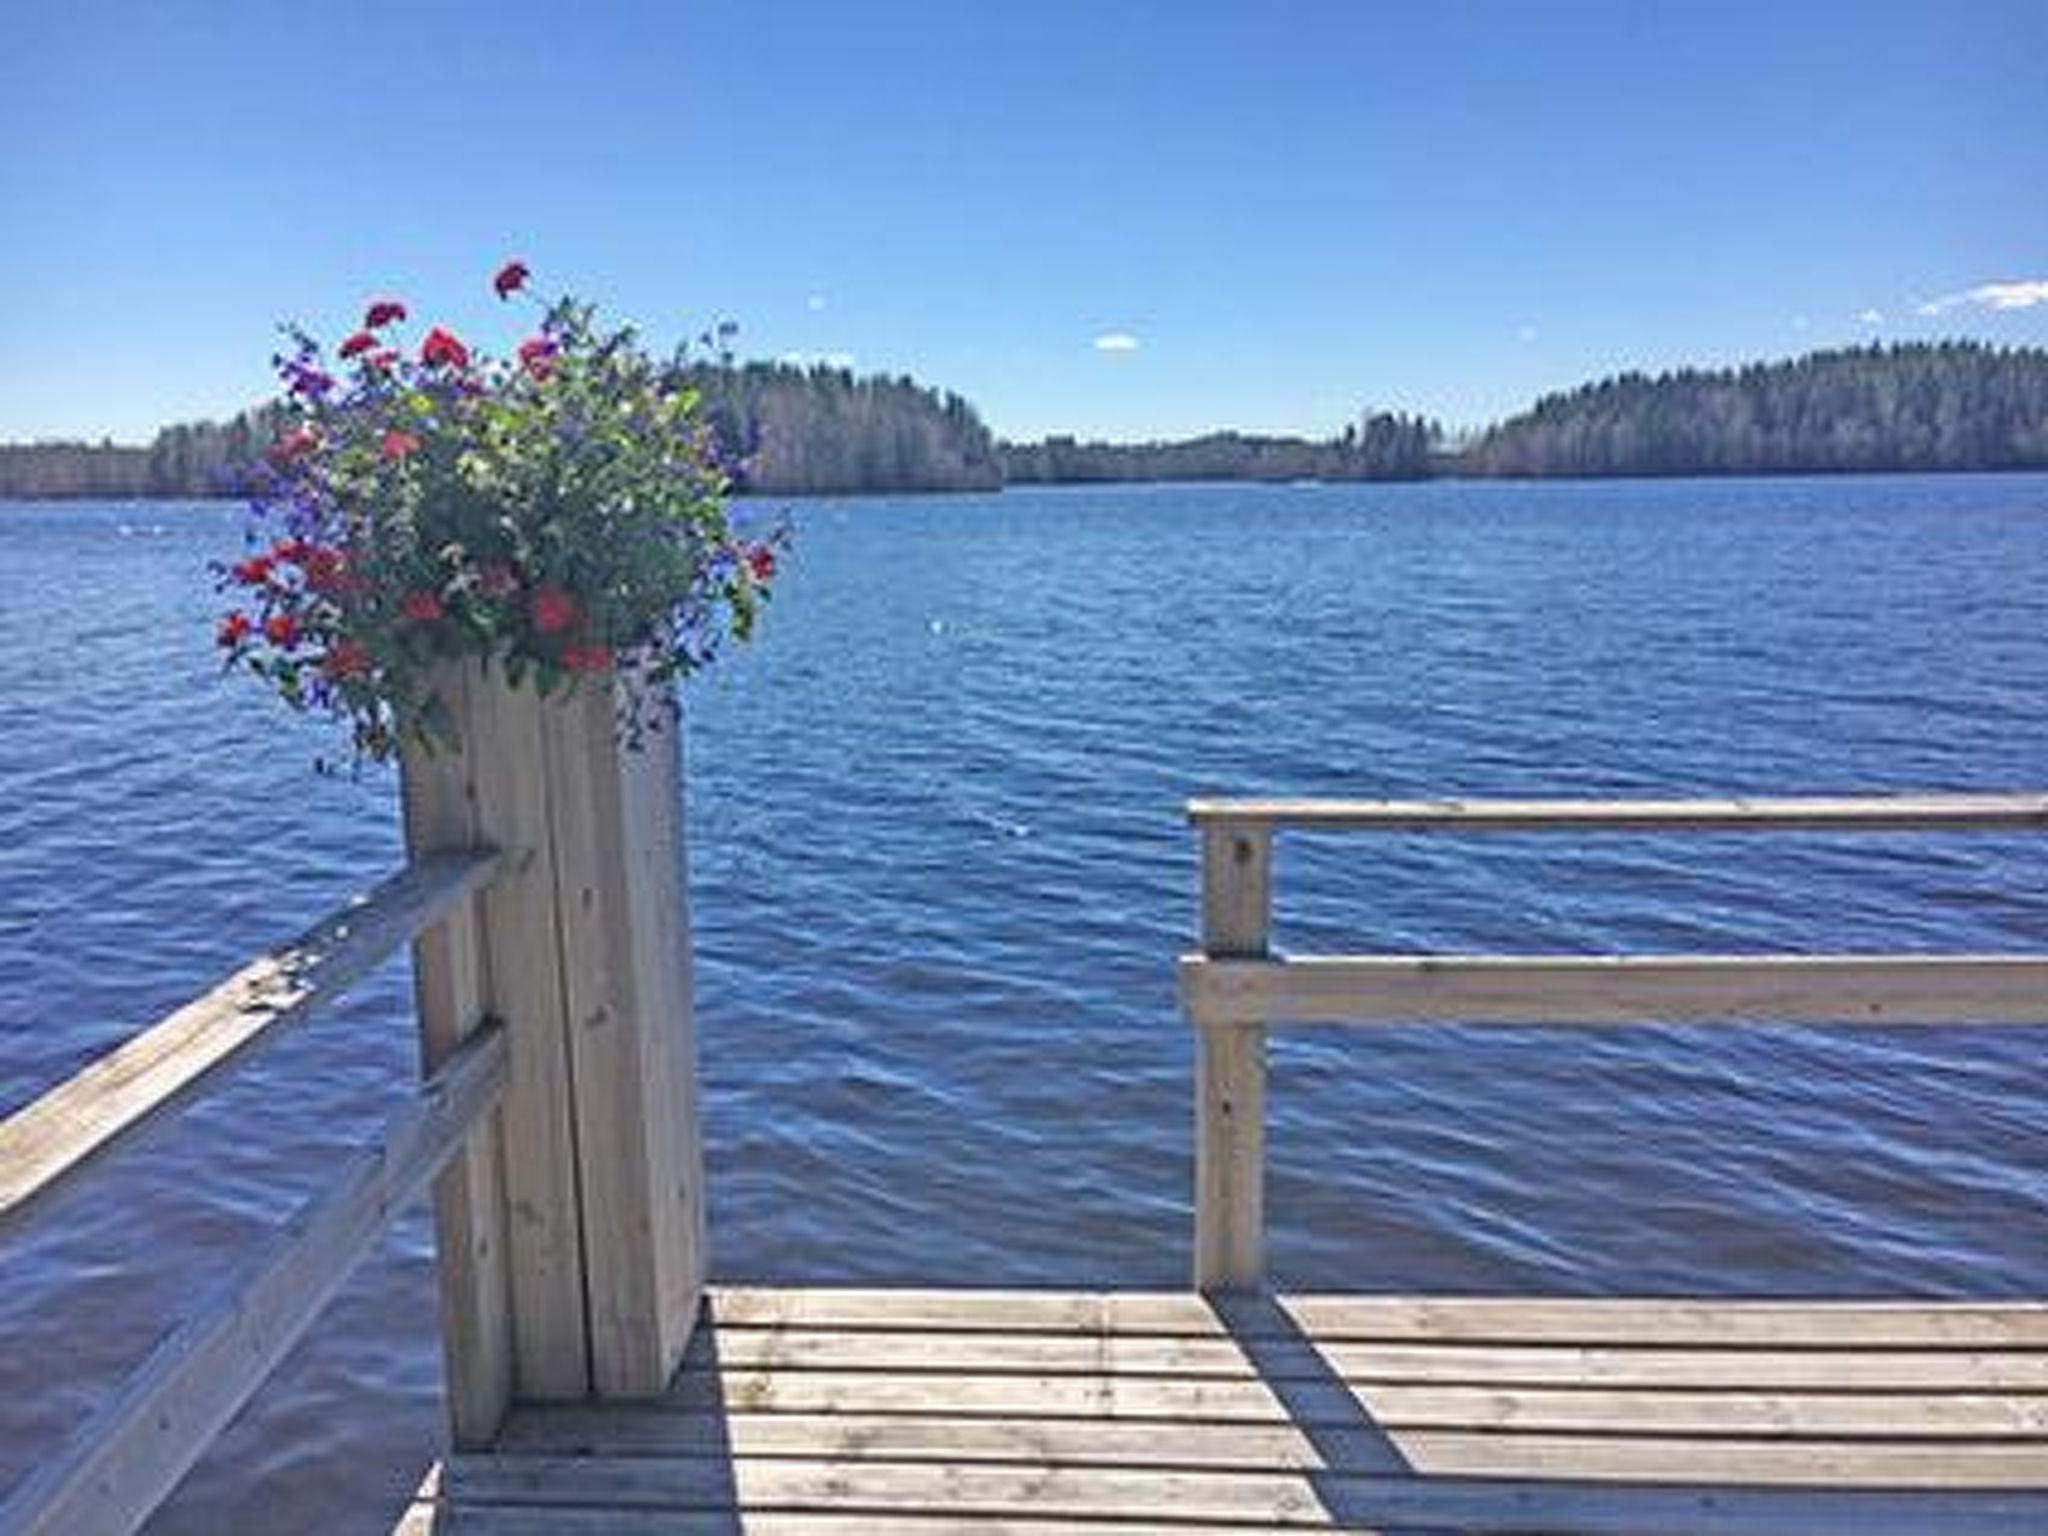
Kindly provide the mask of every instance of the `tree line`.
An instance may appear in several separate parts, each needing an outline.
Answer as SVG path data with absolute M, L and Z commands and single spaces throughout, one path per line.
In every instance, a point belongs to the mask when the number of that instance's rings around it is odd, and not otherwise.
M 1219 432 L 1183 441 L 1118 444 L 1054 436 L 1032 443 L 997 442 L 967 400 L 903 377 L 856 377 L 850 370 L 774 363 L 698 364 L 691 369 L 721 453 L 741 490 L 777 494 L 993 489 L 1002 484 L 1202 479 L 1293 480 L 1415 479 L 1430 476 L 1583 476 L 2048 468 L 2048 351 L 1952 341 L 1843 349 L 1739 368 L 1622 374 L 1550 396 L 1453 450 L 1437 423 L 1418 415 L 1376 411 L 1327 440 Z M 235 494 L 236 467 L 261 453 L 277 431 L 267 407 L 221 422 L 166 427 L 146 446 L 72 442 L 0 445 L 0 497 L 197 497 Z
M 1660 374 L 1626 373 L 1541 399 L 1529 411 L 1487 430 L 1457 456 L 1459 473 L 1498 476 L 1704 475 L 1726 473 L 1987 470 L 2048 467 L 2048 352 L 1951 341 L 1820 351 L 1792 361 L 1717 370 L 1686 369 Z
M 736 366 L 700 365 L 691 370 L 720 450 L 740 489 L 767 494 L 997 489 L 1003 481 L 994 438 L 970 404 L 959 395 L 923 387 L 907 375 L 858 377 L 846 369 L 756 362 Z
M 1037 443 L 1002 443 L 1003 472 L 1008 483 L 1074 483 L 1169 480 L 1298 480 L 1420 479 L 1428 476 L 1443 433 L 1438 424 L 1420 417 L 1379 411 L 1346 428 L 1339 436 L 1327 440 L 1217 432 L 1183 441 L 1128 444 L 1077 441 L 1072 436 L 1050 436 Z
M 0 444 L 0 498 L 185 499 L 236 495 L 240 484 L 239 467 L 259 456 L 278 434 L 277 412 L 268 407 L 239 414 L 225 423 L 193 422 L 163 428 L 146 446 L 75 442 Z
M 740 490 L 770 494 L 995 489 L 1002 474 L 993 436 L 964 398 L 920 386 L 909 377 L 857 377 L 844 369 L 752 362 L 736 366 L 697 364 L 687 373 L 699 389 L 720 456 Z M 261 455 L 279 433 L 276 408 L 266 406 L 221 423 L 192 423 L 165 428 L 146 446 L 65 442 L 0 445 L 0 498 L 200 498 L 238 494 L 242 467 Z

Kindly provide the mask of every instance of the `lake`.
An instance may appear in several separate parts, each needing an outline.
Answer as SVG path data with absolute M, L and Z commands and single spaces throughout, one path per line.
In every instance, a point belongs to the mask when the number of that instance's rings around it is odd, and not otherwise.
M 1191 1040 L 1174 1004 L 1173 961 L 1194 934 L 1195 844 L 1181 811 L 1190 794 L 1603 795 L 2040 789 L 2048 784 L 2048 476 L 1030 490 L 1000 496 L 812 501 L 789 509 L 799 536 L 759 643 L 687 689 L 690 833 L 715 1276 L 735 1280 L 1174 1286 L 1186 1283 L 1191 1215 Z M 2048 1038 L 1987 1030 L 1436 1030 L 1276 1036 L 1268 1200 L 1275 1281 L 1294 1288 L 2010 1297 L 2048 1293 Z M 240 514 L 225 505 L 0 506 L 0 1110 L 12 1109 L 386 872 L 399 858 L 392 780 L 315 774 L 336 738 L 217 669 L 209 562 L 236 552 Z M 1294 838 L 1281 845 L 1276 933 L 1283 948 L 1531 951 L 2048 950 L 2048 838 Z M 0 1483 L 19 1477 L 388 1112 L 415 1069 L 402 965 L 0 1238 Z M 439 1425 L 430 1231 L 414 1212 L 149 1529 L 384 1533 Z

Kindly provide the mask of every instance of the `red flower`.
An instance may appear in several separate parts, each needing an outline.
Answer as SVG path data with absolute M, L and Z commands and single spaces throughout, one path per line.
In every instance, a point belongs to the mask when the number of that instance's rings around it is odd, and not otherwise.
M 231 568 L 231 576 L 237 583 L 248 586 L 261 586 L 268 582 L 273 572 L 274 560 L 268 554 L 248 557 Z
M 243 613 L 236 611 L 228 614 L 220 621 L 216 636 L 217 644 L 223 648 L 234 648 L 247 638 L 252 628 L 250 619 Z
M 368 355 L 364 365 L 378 372 L 387 372 L 399 362 L 401 353 L 389 348 L 382 348 Z
M 517 353 L 519 361 L 529 375 L 537 379 L 545 379 L 552 370 L 559 349 L 557 343 L 550 337 L 535 337 L 521 343 Z
M 358 641 L 343 637 L 333 643 L 323 661 L 323 669 L 330 678 L 343 679 L 359 676 L 368 671 L 370 658 L 367 649 Z
M 494 289 L 501 300 L 505 300 L 525 286 L 531 272 L 524 262 L 515 259 L 507 263 L 498 271 L 493 280 Z
M 576 621 L 578 610 L 573 598 L 559 587 L 545 586 L 535 591 L 531 600 L 531 612 L 535 629 L 544 634 L 557 633 L 567 629 Z
M 303 564 L 308 590 L 325 595 L 332 595 L 357 589 L 358 584 L 349 569 L 346 555 L 340 550 L 315 547 L 307 552 Z
M 776 573 L 777 563 L 773 549 L 765 543 L 757 543 L 748 547 L 744 556 L 748 573 L 755 582 L 764 584 L 772 581 Z
M 377 346 L 377 338 L 365 329 L 351 335 L 340 344 L 337 350 L 340 358 L 352 358 Z
M 562 661 L 565 669 L 573 674 L 589 674 L 605 671 L 612 665 L 613 655 L 608 647 L 601 645 L 569 646 L 563 653 Z
M 444 607 L 439 597 L 432 592 L 423 590 L 409 593 L 401 600 L 401 611 L 406 618 L 415 622 L 427 623 L 438 620 L 444 616 Z
M 401 461 L 419 449 L 422 443 L 416 435 L 392 428 L 383 434 L 380 444 L 381 455 L 388 461 Z
M 505 597 L 517 589 L 518 583 L 517 575 L 512 566 L 503 562 L 495 562 L 484 567 L 480 575 L 480 587 L 486 595 L 495 598 Z
M 400 302 L 386 299 L 373 302 L 368 308 L 364 321 L 364 329 L 374 331 L 388 324 L 404 321 L 407 317 L 406 307 Z
M 288 463 L 314 451 L 321 446 L 321 440 L 317 432 L 310 426 L 300 426 L 272 445 L 269 455 L 273 462 L 280 464 Z
M 422 345 L 421 362 L 428 366 L 448 366 L 460 369 L 469 366 L 470 354 L 466 346 L 448 330 L 437 327 L 429 332 Z
M 276 614 L 266 620 L 263 627 L 264 638 L 279 648 L 288 648 L 296 644 L 299 638 L 299 627 L 297 619 L 289 614 Z
M 306 540 L 294 538 L 277 543 L 273 548 L 270 556 L 271 560 L 298 565 L 303 563 L 312 547 Z

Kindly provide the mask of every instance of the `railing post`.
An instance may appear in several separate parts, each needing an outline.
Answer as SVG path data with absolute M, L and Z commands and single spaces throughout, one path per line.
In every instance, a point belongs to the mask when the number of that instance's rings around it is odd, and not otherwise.
M 1265 1024 L 1227 1024 L 1197 1017 L 1197 1148 L 1194 1282 L 1199 1290 L 1252 1290 L 1264 1282 L 1264 1170 L 1266 1034 Z M 1268 954 L 1270 934 L 1272 833 L 1267 826 L 1225 825 L 1203 827 L 1202 932 L 1204 954 L 1212 958 L 1260 958 Z
M 510 1065 L 501 1118 L 512 1392 L 528 1400 L 649 1395 L 665 1387 L 687 1345 L 700 1300 L 705 1250 L 688 960 L 689 930 L 681 862 L 679 721 L 665 712 L 637 750 L 619 738 L 617 685 L 588 681 L 572 695 L 545 700 L 471 664 L 445 689 L 464 748 L 455 758 L 411 756 L 406 763 L 408 801 L 454 797 L 468 805 L 473 839 L 502 849 L 505 868 L 482 900 L 482 963 L 487 1011 L 505 1022 Z
M 484 1116 L 433 1184 L 440 1308 L 450 1439 L 457 1449 L 480 1449 L 493 1439 L 512 1401 L 514 1372 L 501 1117 L 495 1108 Z M 462 902 L 414 940 L 413 968 L 423 1076 L 431 1077 L 487 1016 L 489 986 L 484 945 L 483 895 Z M 413 755 L 404 763 L 403 801 L 406 841 L 413 855 L 480 844 L 475 803 L 465 754 L 455 751 L 430 758 Z M 459 696 L 467 681 L 458 675 L 449 681 Z

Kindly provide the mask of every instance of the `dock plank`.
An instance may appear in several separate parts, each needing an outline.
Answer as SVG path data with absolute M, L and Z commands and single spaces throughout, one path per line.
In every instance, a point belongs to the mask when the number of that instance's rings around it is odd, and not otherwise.
M 1780 1344 L 1795 1338 L 1805 1349 L 1881 1345 L 1888 1348 L 2005 1347 L 2048 1349 L 2048 1303 L 1832 1300 L 1788 1301 L 1478 1296 L 1439 1297 L 1305 1294 L 1272 1298 L 1261 1307 L 1236 1309 L 1189 1292 L 1070 1293 L 1039 1290 L 965 1290 L 727 1287 L 709 1293 L 708 1316 L 719 1326 L 797 1327 L 848 1330 L 1120 1333 L 1205 1338 L 1305 1333 L 1323 1341 L 1416 1340 L 1518 1342 L 1689 1344 L 1708 1338 L 1725 1347 Z
M 1210 1300 L 1194 1294 L 722 1289 L 706 1296 L 705 1322 L 671 1388 L 646 1402 L 522 1405 L 487 1453 L 456 1456 L 400 1522 L 403 1536 L 612 1536 L 651 1531 L 762 1536 L 1163 1536 L 1167 1532 L 1569 1531 L 1634 1536 L 1910 1536 L 2048 1531 L 2048 1309 L 2038 1304 L 1549 1299 L 1319 1296 Z
M 1112 1335 L 791 1332 L 721 1328 L 716 1338 L 716 1364 L 726 1372 L 867 1371 L 1143 1375 L 1183 1380 L 1217 1378 L 1315 1381 L 1334 1372 L 1353 1382 L 1391 1383 L 1417 1381 L 1526 1385 L 1672 1386 L 1711 1389 L 1831 1389 L 2048 1392 L 2048 1350 L 1826 1350 L 1608 1345 L 1266 1341 L 1255 1359 L 1239 1342 Z

